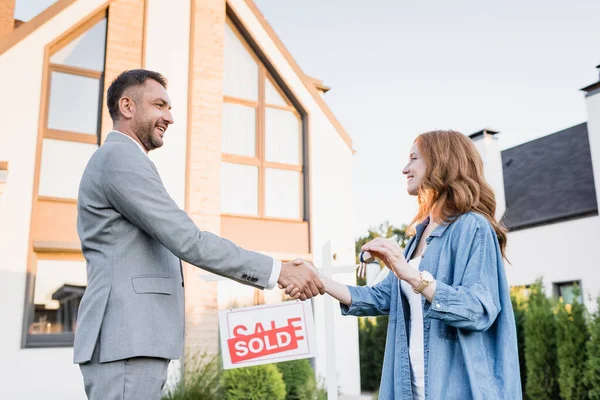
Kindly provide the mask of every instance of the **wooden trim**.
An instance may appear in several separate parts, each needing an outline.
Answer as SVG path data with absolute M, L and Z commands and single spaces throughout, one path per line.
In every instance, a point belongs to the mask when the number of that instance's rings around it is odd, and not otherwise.
M 143 27 L 142 40 L 141 57 L 141 61 L 140 65 L 143 70 L 145 68 L 146 60 L 146 53 L 147 35 L 148 27 L 147 29 L 148 11 L 148 0 L 144 0 L 143 13 Z
M 36 253 L 69 253 L 67 254 L 76 253 L 81 253 L 81 243 L 56 242 L 36 241 L 33 244 L 33 248 Z
M 284 106 L 269 104 L 265 104 L 266 109 L 267 108 L 276 109 L 293 112 L 297 114 L 298 113 L 296 109 L 292 106 Z
M 57 130 L 50 129 L 46 128 L 44 131 L 44 138 L 61 140 L 75 142 L 93 144 L 97 145 L 98 138 L 97 134 L 88 134 Z
M 50 57 L 63 48 L 68 44 L 86 32 L 103 19 L 107 17 L 107 9 L 110 2 L 106 2 L 82 19 L 76 23 L 59 37 L 50 43 Z
M 325 114 L 328 118 L 350 150 L 352 150 L 352 140 L 325 102 L 312 82 L 304 73 L 291 55 L 258 8 L 252 0 L 244 0 L 271 39 L 273 41 L 292 68 L 304 84 L 304 85 Z
M 237 104 L 255 108 L 259 105 L 258 101 L 246 100 L 247 99 L 236 98 L 228 96 L 224 96 L 224 102 L 235 104 Z
M 84 261 L 85 259 L 81 251 L 77 252 L 71 251 L 67 252 L 54 251 L 50 252 L 40 252 L 36 253 L 36 257 L 37 261 L 44 260 L 49 260 L 70 261 Z
M 224 162 L 240 164 L 253 166 L 260 167 L 261 164 L 259 158 L 255 157 L 249 157 L 237 155 L 226 154 L 222 154 L 222 161 Z
M 50 63 L 49 66 L 51 72 L 57 72 L 80 76 L 88 77 L 90 78 L 101 79 L 103 72 L 101 71 L 96 71 L 67 65 Z
M 307 76 L 307 77 L 313 84 L 317 89 L 324 93 L 329 92 L 327 91 L 331 90 L 331 87 L 328 86 L 323 84 L 323 81 L 311 76 Z
M 74 0 L 60 0 L 47 8 L 29 21 L 25 23 L 0 40 L 0 55 L 1 55 L 25 38 L 62 11 L 76 1 Z
M 263 165 L 265 169 L 269 168 L 270 169 L 278 169 L 285 170 L 294 171 L 302 173 L 303 168 L 302 165 L 297 165 L 280 163 L 272 162 L 264 162 Z
M 194 72 L 195 42 L 194 38 L 195 34 L 195 0 L 190 0 L 190 15 L 189 46 L 188 55 L 189 53 L 188 66 L 188 85 L 187 108 L 187 121 L 186 144 L 186 150 L 185 154 L 186 158 L 185 165 L 185 183 L 184 206 L 186 212 L 190 212 L 190 188 L 191 166 L 191 150 L 192 128 L 193 95 L 194 81 Z
M 310 125 L 309 127 L 310 122 L 308 116 L 304 116 L 301 128 L 303 131 L 302 137 L 303 141 L 303 177 L 303 208 L 302 213 L 304 220 L 306 220 L 309 225 L 308 233 L 309 237 L 308 240 L 309 252 L 313 254 L 314 250 L 313 240 L 314 236 L 313 230 L 314 224 L 311 222 L 313 221 L 312 204 L 310 197 L 312 193 L 312 180 L 313 172 L 311 160 L 311 152 Z
M 62 203 L 73 204 L 77 204 L 77 199 L 67 198 L 56 197 L 46 196 L 38 196 L 38 201 L 43 202 L 41 201 L 50 202 Z
M 0 161 L 0 170 L 3 171 L 8 171 L 8 165 L 9 165 L 8 161 Z
M 265 97 L 265 69 L 262 63 L 259 61 L 258 68 L 258 95 L 259 105 L 257 109 L 257 136 L 258 152 L 257 154 L 260 164 L 259 168 L 258 207 L 259 216 L 263 217 L 265 216 L 266 190 L 266 171 L 264 165 L 266 154 L 266 142 L 265 133 L 266 125 L 265 120 L 266 114 L 264 105 Z
M 298 220 L 273 219 L 261 218 L 248 218 L 226 215 L 221 215 L 221 236 L 230 240 L 245 248 L 256 251 L 267 252 L 292 253 L 309 253 L 309 227 L 306 221 Z M 256 232 L 262 233 L 256 236 Z
M 301 218 L 289 218 L 277 217 L 261 216 L 244 214 L 226 213 L 221 213 L 221 217 L 229 217 L 242 219 L 261 220 L 280 222 L 306 222 Z
M 283 262 L 287 262 L 300 258 L 312 262 L 313 258 L 313 254 L 309 253 L 289 253 L 269 252 L 258 252 L 271 257 L 279 260 Z

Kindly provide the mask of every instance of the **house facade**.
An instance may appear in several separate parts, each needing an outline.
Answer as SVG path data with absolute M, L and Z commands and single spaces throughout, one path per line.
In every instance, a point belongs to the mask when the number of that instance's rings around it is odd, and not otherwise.
M 510 263 L 505 266 L 510 285 L 526 288 L 542 276 L 548 296 L 561 297 L 569 304 L 575 296 L 573 291 L 575 284 L 581 288 L 580 300 L 592 311 L 596 309 L 596 298 L 600 293 L 600 262 L 596 253 L 600 242 L 600 217 L 598 213 L 598 200 L 600 196 L 600 81 L 584 88 L 588 121 L 577 125 L 500 152 L 497 132 L 489 129 L 470 135 L 483 157 L 486 171 L 486 177 L 494 188 L 498 202 L 497 217 L 502 219 L 509 229 L 507 251 L 507 257 Z
M 0 132 L 0 266 L 1 310 L 4 320 L 0 345 L 3 362 L 0 368 L 5 398 L 84 399 L 83 384 L 78 368 L 72 361 L 78 304 L 86 285 L 86 268 L 75 229 L 78 182 L 88 160 L 112 128 L 104 98 L 111 81 L 124 69 L 145 68 L 161 72 L 167 77 L 175 122 L 169 129 L 163 147 L 150 153 L 172 198 L 203 228 L 246 247 L 287 261 L 302 256 L 320 266 L 326 261 L 334 267 L 354 264 L 354 243 L 352 225 L 352 141 L 322 98 L 328 88 L 320 81 L 305 75 L 251 0 L 57 0 L 26 22 L 14 19 L 20 0 L 0 0 L 0 75 L 5 76 L 0 104 L 5 125 Z M 226 307 L 283 301 L 285 297 L 281 291 L 259 291 L 217 278 L 186 264 L 186 353 L 218 350 L 218 310 Z M 313 301 L 319 353 L 313 364 L 319 379 L 335 374 L 340 393 L 354 395 L 360 392 L 357 321 L 329 311 L 322 296 Z M 335 345 L 336 370 L 328 369 L 324 348 Z M 353 284 L 354 272 L 345 269 L 334 278 Z M 333 325 L 335 342 L 326 342 L 327 332 Z

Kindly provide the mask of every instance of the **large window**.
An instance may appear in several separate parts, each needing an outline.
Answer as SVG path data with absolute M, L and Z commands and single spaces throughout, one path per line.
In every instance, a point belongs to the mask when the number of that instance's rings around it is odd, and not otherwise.
M 80 26 L 50 46 L 48 55 L 45 90 L 42 94 L 40 159 L 36 176 L 32 230 L 33 246 L 30 257 L 24 332 L 24 343 L 25 347 L 71 346 L 76 328 L 77 310 L 86 287 L 86 267 L 75 230 L 77 193 L 80 179 L 86 164 L 100 142 L 100 127 L 106 42 L 107 16 L 104 12 L 90 18 Z
M 101 115 L 103 79 L 106 39 L 107 19 L 103 14 L 88 22 L 87 29 L 74 38 L 70 37 L 58 44 L 49 60 L 49 79 L 47 99 L 46 120 L 44 137 L 95 144 L 99 144 L 99 136 Z
M 225 54 L 221 189 L 221 209 L 224 214 L 291 220 L 300 220 L 304 219 L 303 202 L 304 190 L 302 124 L 301 116 L 232 23 L 228 21 L 225 34 Z

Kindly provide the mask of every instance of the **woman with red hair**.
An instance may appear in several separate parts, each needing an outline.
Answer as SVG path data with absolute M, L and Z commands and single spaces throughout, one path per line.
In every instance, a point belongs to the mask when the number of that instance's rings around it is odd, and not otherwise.
M 522 399 L 515 322 L 504 265 L 507 237 L 505 228 L 493 219 L 496 206 L 493 191 L 484 179 L 483 164 L 479 154 L 469 138 L 456 131 L 433 131 L 418 135 L 411 149 L 408 163 L 401 172 L 406 176 L 408 194 L 418 197 L 419 209 L 410 227 L 413 234 L 404 252 L 394 240 L 377 238 L 364 245 L 362 249 L 382 261 L 391 271 L 383 281 L 371 287 L 346 286 L 329 279 L 324 280 L 327 292 L 341 302 L 342 314 L 360 316 L 390 315 L 379 397 L 386 400 L 395 399 L 465 400 L 470 399 Z

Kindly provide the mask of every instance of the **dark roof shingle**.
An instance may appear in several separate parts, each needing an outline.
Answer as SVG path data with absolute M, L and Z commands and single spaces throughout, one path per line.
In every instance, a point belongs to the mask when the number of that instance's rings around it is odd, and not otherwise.
M 564 130 L 523 144 L 506 150 L 502 151 L 503 172 L 506 202 L 506 211 L 503 218 L 505 224 L 510 230 L 520 229 L 587 215 L 597 214 L 598 210 L 588 135 L 587 124 L 583 123 Z

